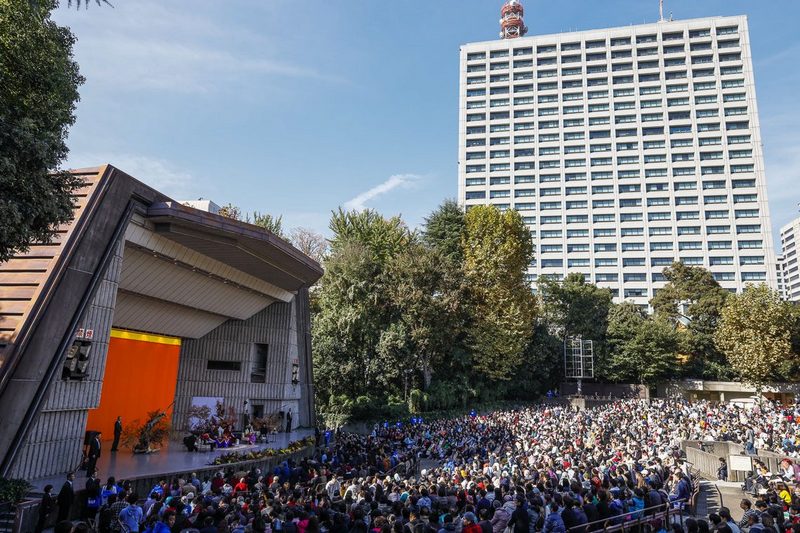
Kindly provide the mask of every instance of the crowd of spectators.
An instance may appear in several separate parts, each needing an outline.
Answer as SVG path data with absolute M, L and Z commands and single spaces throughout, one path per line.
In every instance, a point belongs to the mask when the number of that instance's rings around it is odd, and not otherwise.
M 221 470 L 212 477 L 201 479 L 194 474 L 160 482 L 142 500 L 113 479 L 104 484 L 90 480 L 89 493 L 98 495 L 100 507 L 91 519 L 98 531 L 196 532 L 349 533 L 585 533 L 628 522 L 641 530 L 736 533 L 781 533 L 791 528 L 800 533 L 800 492 L 791 488 L 800 478 L 800 468 L 791 460 L 800 453 L 795 411 L 771 404 L 747 408 L 729 404 L 667 400 L 650 401 L 627 399 L 579 412 L 567 407 L 544 405 L 407 424 L 378 424 L 369 435 L 339 432 L 331 439 L 319 435 L 313 455 L 298 462 L 284 462 L 272 472 Z M 768 482 L 759 486 L 754 499 L 741 502 L 744 518 L 736 524 L 727 508 L 700 520 L 689 517 L 697 483 L 679 445 L 686 440 L 726 440 L 740 443 L 750 451 L 765 449 L 785 454 L 783 490 Z M 80 525 L 62 531 L 89 531 L 88 526 Z

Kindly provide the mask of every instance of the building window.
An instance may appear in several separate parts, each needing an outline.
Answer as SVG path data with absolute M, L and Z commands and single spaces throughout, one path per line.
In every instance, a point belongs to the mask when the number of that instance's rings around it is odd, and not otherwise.
M 224 371 L 241 371 L 241 361 L 231 361 L 211 360 L 207 360 L 207 370 Z
M 268 345 L 264 344 L 254 344 L 254 356 L 251 373 L 250 380 L 253 383 L 266 383 L 266 372 L 268 356 Z

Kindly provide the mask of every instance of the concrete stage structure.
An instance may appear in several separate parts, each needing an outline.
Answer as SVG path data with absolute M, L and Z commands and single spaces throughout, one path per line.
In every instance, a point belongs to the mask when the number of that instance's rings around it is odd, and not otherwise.
M 284 427 L 291 411 L 292 428 L 313 425 L 314 418 L 308 290 L 323 274 L 320 265 L 277 236 L 261 228 L 181 204 L 110 165 L 74 171 L 85 183 L 75 194 L 75 214 L 72 222 L 60 228 L 53 243 L 36 245 L 0 266 L 0 476 L 40 479 L 73 470 L 80 464 L 86 430 L 102 431 L 104 441 L 112 438 L 115 417 L 122 416 L 124 424 L 146 420 L 149 411 L 168 409 L 174 433 L 186 432 L 191 406 L 222 404 L 242 418 L 280 414 Z

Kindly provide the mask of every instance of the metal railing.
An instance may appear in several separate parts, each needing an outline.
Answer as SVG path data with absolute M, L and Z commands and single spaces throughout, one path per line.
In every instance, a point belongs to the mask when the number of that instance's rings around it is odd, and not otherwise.
M 667 504 L 661 504 L 599 520 L 569 528 L 567 533 L 581 533 L 599 531 L 607 532 L 626 531 L 659 520 L 663 520 L 666 527 L 670 525 L 670 517 L 679 517 L 682 529 L 684 524 L 684 510 L 687 500 L 683 499 L 671 501 Z

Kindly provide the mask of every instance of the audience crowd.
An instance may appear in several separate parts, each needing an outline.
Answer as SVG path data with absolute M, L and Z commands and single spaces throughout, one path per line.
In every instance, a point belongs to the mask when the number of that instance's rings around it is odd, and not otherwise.
M 80 524 L 58 523 L 56 531 L 96 531 L 239 533 L 542 533 L 588 532 L 626 523 L 638 530 L 686 532 L 755 533 L 800 533 L 800 491 L 793 488 L 800 479 L 800 467 L 792 460 L 800 454 L 800 435 L 796 431 L 798 412 L 770 404 L 753 407 L 674 400 L 625 400 L 578 412 L 571 408 L 545 405 L 408 424 L 378 424 L 369 435 L 339 432 L 331 439 L 318 433 L 314 455 L 298 462 L 284 462 L 272 472 L 219 470 L 213 477 L 200 479 L 196 474 L 160 482 L 142 498 L 112 478 L 103 484 L 92 475 L 86 485 L 90 503 Z M 682 440 L 734 441 L 743 445 L 750 454 L 765 449 L 785 455 L 779 484 L 772 482 L 773 473 L 756 470 L 747 487 L 757 495 L 740 503 L 744 517 L 736 523 L 726 507 L 707 517 L 689 518 L 697 482 L 680 448 Z

